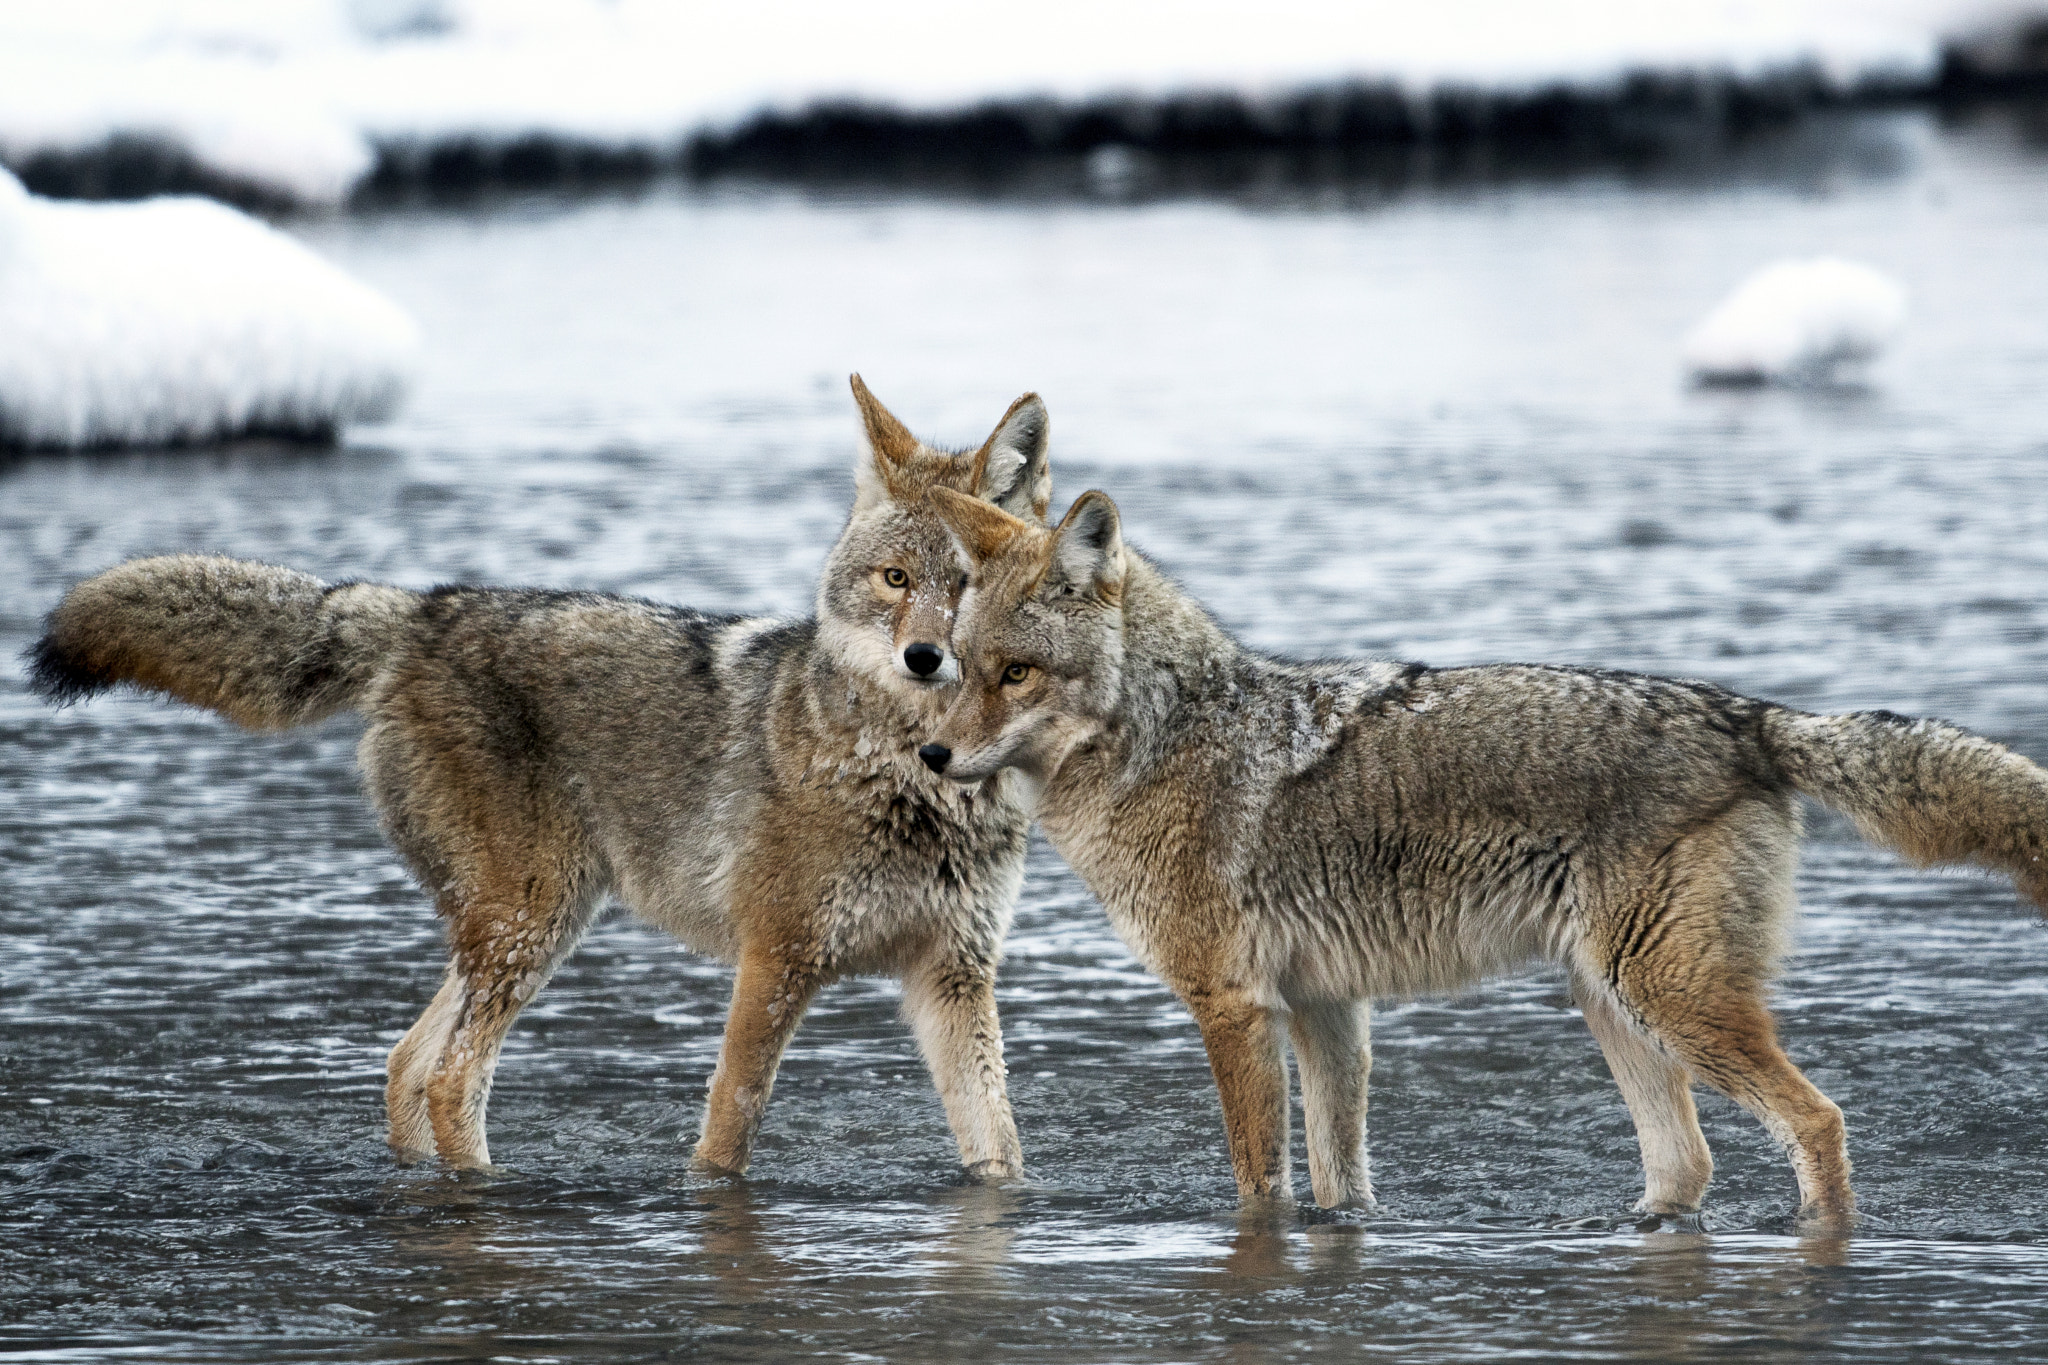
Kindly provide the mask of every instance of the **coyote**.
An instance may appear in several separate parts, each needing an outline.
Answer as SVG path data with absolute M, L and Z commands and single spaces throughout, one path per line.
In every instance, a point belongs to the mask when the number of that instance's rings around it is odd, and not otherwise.
M 739 968 L 695 1163 L 709 1172 L 744 1172 L 782 1052 L 816 990 L 843 974 L 893 973 L 969 1172 L 992 1180 L 1022 1173 L 992 985 L 1022 875 L 1029 816 L 1010 783 L 968 789 L 936 779 L 913 753 L 959 678 L 949 632 L 963 574 L 925 492 L 939 485 L 987 497 L 1021 517 L 1043 519 L 1050 492 L 1047 413 L 1035 394 L 1018 399 L 980 448 L 953 454 L 921 444 L 853 376 L 865 428 L 852 511 L 818 581 L 815 620 L 789 621 L 712 614 L 594 593 L 450 586 L 423 593 L 368 583 L 325 584 L 301 572 L 221 558 L 178 556 L 132 561 L 80 583 L 52 613 L 32 657 L 34 687 L 60 705 L 124 683 L 213 709 L 254 729 L 304 725 L 350 707 L 368 719 L 358 756 L 386 832 L 447 919 L 450 960 L 439 994 L 388 1057 L 389 1144 L 403 1156 L 435 1151 L 453 1166 L 489 1165 L 484 1113 L 499 1048 L 514 1018 L 571 951 L 608 893 L 695 949 Z
M 932 495 L 972 570 L 954 633 L 963 684 L 920 756 L 968 790 L 1008 769 L 1028 777 L 1042 829 L 1099 896 L 1121 938 L 1184 1000 L 1200 1028 L 1218 1085 L 1236 1182 L 1248 1200 L 1287 1192 L 1285 1027 L 1300 1069 L 1313 1197 L 1324 1207 L 1372 1202 L 1364 1145 L 1370 997 L 1453 990 L 1539 957 L 1562 965 L 1634 1118 L 1646 1177 L 1640 1211 L 1682 1215 L 1698 1208 L 1713 1166 L 1689 1093 L 1696 1078 L 1745 1106 L 1788 1151 L 1808 1219 L 1843 1225 L 1854 1211 L 1841 1113 L 1781 1052 L 1763 995 L 1792 917 L 1799 792 L 1851 816 L 1865 835 L 1921 863 L 1972 861 L 2007 872 L 2036 907 L 2048 902 L 2048 772 L 1952 725 L 1880 712 L 1819 716 L 1732 694 L 1710 684 L 1582 668 L 1510 665 L 1441 669 L 1387 662 L 1286 662 L 1247 650 L 1122 539 L 1117 509 L 1102 493 L 1085 493 L 1052 531 L 942 489 Z

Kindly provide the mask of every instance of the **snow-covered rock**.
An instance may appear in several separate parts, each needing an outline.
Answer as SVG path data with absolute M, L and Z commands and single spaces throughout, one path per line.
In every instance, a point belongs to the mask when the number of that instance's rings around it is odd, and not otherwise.
M 28 194 L 14 177 L 0 169 L 0 445 L 74 447 L 204 441 L 253 432 L 316 435 L 353 421 L 378 419 L 394 410 L 408 385 L 420 345 L 416 325 L 398 306 L 277 230 L 210 199 L 166 198 L 117 205 L 56 202 Z
M 1694 379 L 1708 383 L 1807 383 L 1828 381 L 1844 366 L 1871 360 L 1895 337 L 1905 318 L 1906 296 L 1902 286 L 1870 266 L 1827 257 L 1776 262 L 1753 274 L 1703 319 L 1684 339 L 1681 358 Z
M 172 147 L 214 178 L 311 204 L 338 202 L 384 156 L 455 146 L 504 147 L 524 140 L 663 153 L 756 116 L 845 100 L 916 113 L 960 112 L 988 101 L 1218 93 L 1252 102 L 1347 81 L 1422 95 L 1441 90 L 1510 92 L 1562 87 L 1596 93 L 1637 72 L 1751 79 L 1799 68 L 1843 90 L 1871 80 L 1932 82 L 1957 35 L 1998 34 L 2048 12 L 2048 0 L 1345 0 L 1038 0 L 1015 22 L 951 0 L 761 0 L 722 5 L 656 0 L 102 0 L 68 3 L 0 3 L 0 157 L 20 166 L 40 156 L 84 156 L 116 139 L 141 138 Z

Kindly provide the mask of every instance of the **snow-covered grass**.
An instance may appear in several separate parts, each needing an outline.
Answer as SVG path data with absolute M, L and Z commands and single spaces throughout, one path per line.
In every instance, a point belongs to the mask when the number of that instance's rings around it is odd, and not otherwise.
M 284 234 L 214 200 L 167 198 L 124 204 L 64 203 L 28 195 L 11 175 L 0 170 L 0 445 L 74 447 L 204 441 L 253 432 L 320 436 L 347 422 L 387 416 L 403 396 L 419 350 L 418 330 L 403 310 Z
M 1825 382 L 1836 377 L 1843 366 L 1872 360 L 1897 333 L 1905 318 L 1906 297 L 1901 285 L 1871 267 L 1832 257 L 1775 262 L 1749 277 L 1690 332 L 1682 344 L 1683 363 L 1697 381 L 1720 384 Z
M 921 113 L 1041 96 L 1064 101 L 1219 90 L 1251 101 L 1328 83 L 1369 82 L 1417 96 L 1440 90 L 1523 91 L 1553 86 L 1597 90 L 1637 72 L 1752 77 L 1809 68 L 1837 87 L 1932 78 L 1944 47 L 2010 31 L 2022 16 L 2048 14 L 2048 0 L 1369 0 L 1045 0 L 1002 14 L 945 0 L 882 0 L 856 6 L 813 0 L 758 0 L 725 6 L 661 0 L 94 0 L 79 4 L 12 4 L 0 9 L 0 158 L 13 164 L 90 151 L 117 137 L 156 139 L 223 181 L 314 204 L 340 201 L 383 155 L 449 145 L 502 146 L 533 138 L 577 146 L 675 151 L 693 134 L 724 129 L 755 115 L 844 100 Z

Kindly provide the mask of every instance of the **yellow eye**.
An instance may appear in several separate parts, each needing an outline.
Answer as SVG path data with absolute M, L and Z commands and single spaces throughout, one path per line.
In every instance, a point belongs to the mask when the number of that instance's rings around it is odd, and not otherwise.
M 1002 684 L 1007 685 L 1013 685 L 1022 683 L 1028 678 L 1033 670 L 1031 665 L 1020 663 L 1013 663 L 1005 668 L 1002 675 Z
M 902 569 L 895 567 L 888 567 L 883 572 L 883 580 L 890 588 L 899 589 L 905 588 L 908 583 L 908 576 Z

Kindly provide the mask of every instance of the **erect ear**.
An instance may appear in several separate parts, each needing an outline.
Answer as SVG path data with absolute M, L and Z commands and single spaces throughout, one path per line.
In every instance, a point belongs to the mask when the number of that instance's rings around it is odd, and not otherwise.
M 1047 457 L 1049 441 L 1049 417 L 1041 399 L 1033 392 L 1016 399 L 975 457 L 972 485 L 974 493 L 1012 515 L 1043 524 L 1050 498 L 1051 483 Z
M 856 466 L 856 505 L 864 505 L 890 496 L 891 486 L 898 471 L 916 452 L 918 444 L 907 428 L 874 397 L 859 374 L 850 375 L 850 385 L 863 420 L 863 449 Z
M 1121 593 L 1126 570 L 1120 531 L 1120 515 L 1109 497 L 1098 490 L 1089 490 L 1073 503 L 1054 534 L 1051 550 L 1052 578 L 1063 589 L 1085 592 L 1092 591 L 1112 601 Z
M 941 486 L 932 489 L 927 496 L 931 506 L 950 531 L 962 551 L 971 563 L 977 566 L 1001 551 L 1019 534 L 1032 529 L 1029 524 L 984 501 Z

